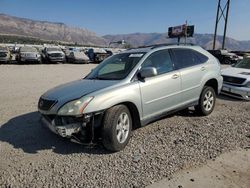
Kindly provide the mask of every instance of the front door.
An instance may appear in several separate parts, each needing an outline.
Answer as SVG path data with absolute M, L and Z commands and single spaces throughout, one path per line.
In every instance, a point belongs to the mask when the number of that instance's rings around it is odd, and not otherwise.
M 151 54 L 144 62 L 140 68 L 147 67 L 155 67 L 157 70 L 157 76 L 149 78 L 145 78 L 144 80 L 139 82 L 140 86 L 143 111 L 143 119 L 147 119 L 160 114 L 171 109 L 177 107 L 181 100 L 180 90 L 181 88 L 181 80 L 179 71 L 174 69 L 173 63 L 170 57 L 169 50 L 161 50 Z

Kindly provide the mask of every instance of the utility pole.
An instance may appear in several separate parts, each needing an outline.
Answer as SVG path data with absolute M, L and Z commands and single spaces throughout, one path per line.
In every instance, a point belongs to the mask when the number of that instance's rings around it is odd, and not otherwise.
M 187 38 L 187 31 L 188 23 L 186 19 L 185 26 L 185 44 L 186 46 Z
M 217 34 L 218 25 L 221 19 L 223 18 L 224 20 L 224 31 L 223 36 L 222 49 L 226 48 L 225 47 L 225 44 L 227 28 L 228 19 L 230 3 L 230 0 L 226 0 L 226 5 L 225 3 L 223 10 L 221 4 L 221 0 L 218 0 L 218 4 L 217 11 L 215 27 L 214 37 L 213 46 L 213 50 L 215 49 Z

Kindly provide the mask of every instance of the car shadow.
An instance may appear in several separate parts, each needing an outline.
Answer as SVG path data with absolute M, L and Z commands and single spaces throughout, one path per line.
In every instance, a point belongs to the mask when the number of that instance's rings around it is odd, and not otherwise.
M 195 111 L 194 107 L 190 107 L 188 108 L 175 113 L 176 116 L 189 117 L 201 117 L 201 115 L 200 115 Z
M 40 119 L 40 114 L 37 112 L 33 112 L 15 117 L 11 119 L 0 127 L 0 141 L 10 143 L 14 148 L 21 149 L 26 153 L 34 154 L 42 150 L 51 150 L 56 153 L 61 154 L 83 153 L 96 154 L 109 154 L 109 152 L 105 150 L 101 144 L 91 147 L 84 146 L 79 144 L 73 143 L 68 139 L 61 138 L 61 137 L 51 132 L 45 127 L 41 124 Z

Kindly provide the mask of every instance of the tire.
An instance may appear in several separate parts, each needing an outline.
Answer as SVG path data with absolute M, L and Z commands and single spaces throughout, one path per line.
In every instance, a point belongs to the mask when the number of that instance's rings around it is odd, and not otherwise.
M 202 91 L 201 95 L 200 96 L 199 103 L 196 107 L 195 105 L 195 109 L 197 113 L 198 114 L 202 116 L 206 116 L 212 113 L 213 110 L 215 106 L 216 100 L 216 96 L 215 92 L 213 88 L 209 86 L 205 86 Z
M 107 110 L 104 116 L 103 124 L 102 137 L 102 141 L 105 148 L 110 151 L 115 152 L 119 151 L 125 148 L 125 147 L 128 143 L 131 135 L 132 125 L 132 120 L 129 109 L 124 105 L 117 105 Z

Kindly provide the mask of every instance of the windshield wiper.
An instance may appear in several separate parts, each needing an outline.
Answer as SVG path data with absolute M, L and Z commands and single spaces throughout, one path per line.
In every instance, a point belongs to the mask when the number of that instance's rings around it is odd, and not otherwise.
M 106 78 L 95 76 L 97 77 L 92 77 L 86 79 L 95 80 L 108 80 Z

